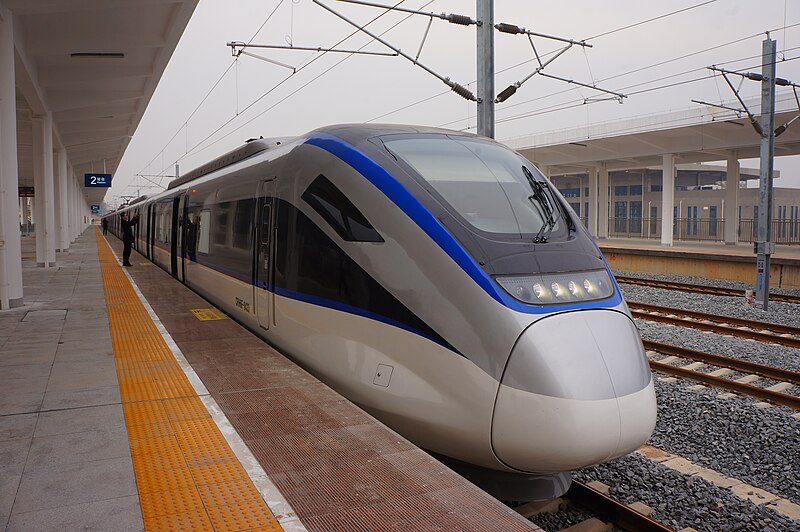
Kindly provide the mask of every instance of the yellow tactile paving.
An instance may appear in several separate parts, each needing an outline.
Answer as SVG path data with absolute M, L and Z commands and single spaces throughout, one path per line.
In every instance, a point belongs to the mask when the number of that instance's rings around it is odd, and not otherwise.
M 149 531 L 214 531 L 281 530 L 280 525 L 271 513 L 185 376 L 114 257 L 108 245 L 98 230 L 97 242 L 121 395 L 145 529 Z

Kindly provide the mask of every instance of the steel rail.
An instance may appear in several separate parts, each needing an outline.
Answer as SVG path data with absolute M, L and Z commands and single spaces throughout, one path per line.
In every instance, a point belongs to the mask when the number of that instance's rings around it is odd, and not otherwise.
M 738 289 L 693 284 L 631 277 L 615 275 L 615 279 L 620 283 L 632 284 L 697 293 L 737 297 L 744 296 L 744 290 Z M 800 296 L 786 294 L 770 293 L 769 297 L 771 301 L 777 301 L 800 304 Z
M 645 349 L 655 351 L 667 355 L 673 355 L 678 357 L 696 361 L 709 363 L 743 372 L 760 375 L 764 377 L 800 385 L 800 373 L 723 356 L 714 354 L 647 340 L 643 340 Z
M 743 383 L 690 370 L 653 361 L 649 361 L 651 368 L 660 372 L 678 376 L 701 382 L 720 388 L 726 389 L 754 397 L 796 410 L 800 410 L 800 397 L 794 396 L 773 391 Z
M 653 321 L 657 321 L 687 327 L 755 339 L 760 341 L 780 344 L 800 349 L 800 329 L 793 327 L 776 324 L 746 320 L 727 316 L 720 316 L 675 308 L 652 305 L 635 302 L 627 302 L 634 317 Z M 745 327 L 752 330 L 743 330 L 738 327 Z M 759 332 L 763 330 L 770 331 L 769 333 Z M 678 317 L 665 316 L 671 314 Z M 708 321 L 714 323 L 702 323 Z M 653 312 L 658 314 L 649 314 Z
M 636 511 L 624 504 L 580 482 L 574 481 L 564 497 L 590 510 L 603 520 L 611 523 L 624 530 L 634 532 L 674 532 L 672 529 Z

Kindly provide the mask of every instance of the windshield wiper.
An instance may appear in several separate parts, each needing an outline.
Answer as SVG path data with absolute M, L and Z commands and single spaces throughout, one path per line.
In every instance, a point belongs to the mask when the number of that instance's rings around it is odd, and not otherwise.
M 534 243 L 546 243 L 548 234 L 550 233 L 557 223 L 551 203 L 557 203 L 553 197 L 549 195 L 549 190 L 545 193 L 547 186 L 543 183 L 535 179 L 530 171 L 523 165 L 523 172 L 528 180 L 534 194 L 529 195 L 528 199 L 540 212 L 543 216 L 544 222 L 538 233 L 533 240 Z

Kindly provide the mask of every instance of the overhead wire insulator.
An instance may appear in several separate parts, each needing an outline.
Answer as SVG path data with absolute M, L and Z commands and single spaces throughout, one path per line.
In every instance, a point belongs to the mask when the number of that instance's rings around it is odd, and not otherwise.
M 495 24 L 495 28 L 502 33 L 515 34 L 525 33 L 525 29 L 512 24 L 504 23 Z
M 446 78 L 445 83 L 451 87 L 452 91 L 467 100 L 472 101 L 477 101 L 477 99 L 471 91 L 467 88 L 463 86 L 456 82 L 451 81 Z
M 496 99 L 496 103 L 502 103 L 514 94 L 515 94 L 518 88 L 517 84 L 512 84 L 505 89 L 497 95 Z
M 453 24 L 468 26 L 474 23 L 474 22 L 469 16 L 457 14 L 442 14 L 442 18 Z

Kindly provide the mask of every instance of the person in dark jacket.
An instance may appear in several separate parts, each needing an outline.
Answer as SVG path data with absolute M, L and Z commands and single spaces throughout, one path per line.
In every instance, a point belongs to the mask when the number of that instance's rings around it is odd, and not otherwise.
M 107 218 L 103 218 L 101 223 L 102 229 L 102 233 L 103 235 L 107 235 L 108 225 L 109 223 Z
M 128 213 L 123 213 L 121 218 L 122 238 L 124 246 L 123 253 L 123 266 L 134 266 L 129 262 L 133 240 L 134 242 L 133 227 L 138 224 L 139 218 L 138 214 L 134 215 L 133 219 L 129 221 Z

